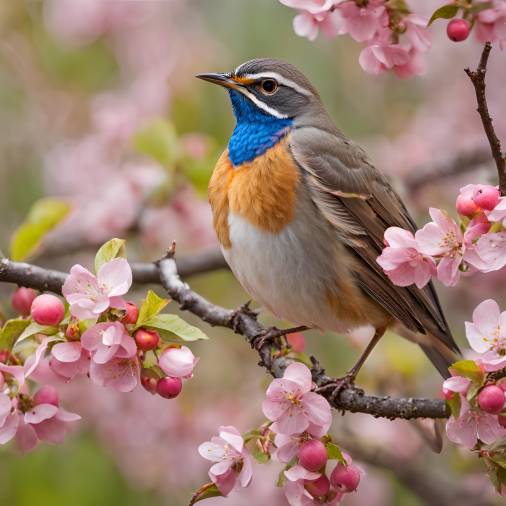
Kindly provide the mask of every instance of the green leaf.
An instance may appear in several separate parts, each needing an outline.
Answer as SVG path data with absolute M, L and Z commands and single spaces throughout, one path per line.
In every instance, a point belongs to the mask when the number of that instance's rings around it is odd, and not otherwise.
M 432 15 L 429 21 L 428 26 L 430 26 L 435 20 L 443 18 L 444 19 L 450 19 L 454 17 L 457 13 L 459 9 L 459 6 L 455 4 L 447 4 L 437 9 Z
M 126 257 L 125 246 L 125 240 L 116 238 L 114 238 L 102 245 L 96 254 L 94 265 L 96 274 L 102 265 L 118 257 Z
M 34 335 L 38 334 L 42 334 L 48 336 L 54 335 L 59 331 L 58 327 L 52 326 L 47 326 L 41 325 L 35 322 L 31 322 L 24 330 L 18 338 L 15 344 L 17 344 Z
M 6 321 L 3 327 L 0 331 L 0 350 L 11 350 L 14 344 L 18 338 L 29 325 L 31 320 L 19 319 L 12 319 L 7 321 Z
M 11 240 L 10 249 L 10 256 L 15 261 L 20 261 L 25 259 L 31 255 L 40 245 L 45 235 L 59 224 L 68 214 L 70 210 L 70 206 L 67 202 L 53 198 L 46 198 L 38 201 L 33 205 L 25 221 L 18 228 L 15 232 Z
M 452 372 L 456 375 L 462 376 L 467 378 L 474 382 L 481 383 L 484 381 L 484 374 L 479 367 L 474 361 L 470 360 L 462 360 L 453 364 L 450 368 L 451 372 Z
M 135 134 L 133 141 L 133 145 L 137 151 L 155 160 L 165 167 L 169 167 L 173 166 L 177 156 L 177 136 L 174 126 L 170 123 L 162 119 L 156 119 L 149 125 Z
M 278 477 L 276 484 L 277 487 L 284 487 L 286 481 L 285 470 L 286 468 L 279 472 Z
M 196 503 L 200 501 L 208 498 L 222 496 L 221 492 L 218 490 L 217 486 L 213 483 L 207 483 L 201 487 L 195 493 L 192 497 L 188 506 L 192 506 Z
M 162 332 L 160 336 L 166 340 L 170 341 L 174 339 L 174 335 L 185 341 L 193 341 L 209 339 L 207 335 L 200 329 L 191 325 L 175 314 L 159 314 L 147 320 L 145 320 L 141 326 L 153 328 Z M 163 331 L 169 332 L 169 335 L 164 335 Z
M 479 392 L 483 385 L 483 382 L 471 382 L 467 392 L 466 397 L 468 401 L 472 401 L 476 396 Z
M 448 406 L 449 406 L 451 413 L 454 418 L 458 418 L 458 417 L 460 413 L 461 402 L 460 395 L 456 394 L 454 394 L 451 399 L 450 399 L 446 401 Z
M 337 460 L 341 463 L 345 465 L 346 465 L 346 461 L 339 447 L 330 441 L 325 444 L 327 451 L 328 459 L 333 460 Z
M 151 290 L 149 290 L 139 310 L 139 315 L 135 327 L 136 329 L 143 326 L 147 326 L 147 322 L 155 318 L 158 314 L 170 301 L 167 299 L 160 298 L 156 293 Z

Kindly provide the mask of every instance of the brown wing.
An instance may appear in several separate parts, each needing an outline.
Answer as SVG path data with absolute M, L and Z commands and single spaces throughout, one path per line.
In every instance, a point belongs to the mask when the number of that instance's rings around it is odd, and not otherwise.
M 358 259 L 356 274 L 360 288 L 408 328 L 414 331 L 433 334 L 448 347 L 458 353 L 458 348 L 453 339 L 432 284 L 420 289 L 415 286 L 398 287 L 390 281 L 376 261 L 383 248 L 384 230 L 392 225 L 414 231 L 416 226 L 400 198 L 392 188 L 385 177 L 371 164 L 363 150 L 337 132 L 330 132 L 313 127 L 295 128 L 290 137 L 290 146 L 293 155 L 305 175 L 305 181 L 310 189 L 315 203 L 327 219 L 333 224 L 341 238 Z

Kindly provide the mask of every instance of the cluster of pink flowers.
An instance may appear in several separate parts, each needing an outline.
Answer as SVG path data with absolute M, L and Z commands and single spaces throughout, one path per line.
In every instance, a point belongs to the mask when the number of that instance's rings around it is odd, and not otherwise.
M 359 63 L 365 71 L 375 75 L 391 70 L 401 77 L 407 77 L 423 73 L 425 66 L 422 57 L 431 47 L 428 31 L 429 20 L 411 13 L 404 2 L 389 2 L 385 0 L 280 0 L 284 5 L 298 10 L 298 14 L 293 21 L 295 34 L 315 40 L 320 29 L 328 38 L 348 33 L 355 41 L 366 44 L 359 57 Z M 463 17 L 452 19 L 448 25 L 447 32 L 450 39 L 458 42 L 467 39 L 473 23 L 476 23 L 476 33 L 479 41 L 498 41 L 502 44 L 506 39 L 506 5 L 503 0 L 495 0 L 487 3 L 487 8 L 473 10 L 472 1 L 465 5 L 456 3 L 451 15 L 446 12 L 439 17 L 437 10 L 432 18 L 455 16 L 461 9 Z M 479 0 L 474 2 L 475 6 L 484 1 Z
M 295 362 L 287 367 L 282 378 L 274 379 L 268 388 L 262 409 L 269 422 L 260 430 L 250 432 L 247 440 L 255 440 L 260 453 L 259 461 L 267 461 L 272 456 L 285 466 L 282 476 L 287 501 L 292 506 L 331 505 L 339 504 L 344 494 L 357 490 L 362 472 L 353 462 L 349 455 L 341 453 L 328 434 L 332 419 L 330 406 L 325 398 L 315 392 L 310 370 L 303 363 Z M 218 437 L 201 445 L 198 450 L 204 458 L 215 462 L 208 474 L 222 496 L 227 496 L 239 484 L 244 487 L 250 483 L 252 475 L 250 454 L 245 447 L 245 440 L 234 427 L 221 427 Z M 326 468 L 330 457 L 339 460 L 328 477 Z
M 184 379 L 191 378 L 198 360 L 188 347 L 174 342 L 163 342 L 155 326 L 170 331 L 170 324 L 164 327 L 164 315 L 156 316 L 168 302 L 149 292 L 140 309 L 134 303 L 123 300 L 132 283 L 132 271 L 125 258 L 113 258 L 102 262 L 96 275 L 79 265 L 73 266 L 62 290 L 69 305 L 69 315 L 59 297 L 49 294 L 38 295 L 33 289 L 21 287 L 14 292 L 11 305 L 24 318 L 9 320 L 5 325 L 19 330 L 11 348 L 0 350 L 0 444 L 5 444 L 15 436 L 21 449 L 25 451 L 33 449 L 40 440 L 57 443 L 62 441 L 69 422 L 81 418 L 60 408 L 58 393 L 50 386 L 39 387 L 33 395 L 29 393 L 36 388 L 36 381 L 43 377 L 58 382 L 68 382 L 81 375 L 88 375 L 96 385 L 111 387 L 121 392 L 131 392 L 140 382 L 147 391 L 165 398 L 174 398 L 181 392 Z M 22 340 L 34 345 L 33 354 L 26 355 L 26 342 L 19 348 L 15 345 Z M 176 320 L 176 327 L 181 325 L 181 320 Z
M 377 261 L 394 284 L 404 286 L 415 284 L 420 288 L 426 285 L 433 275 L 447 286 L 454 286 L 464 272 L 468 274 L 479 271 L 484 273 L 498 270 L 506 265 L 506 233 L 503 228 L 506 221 L 506 197 L 501 197 L 497 187 L 479 184 L 463 186 L 456 202 L 456 207 L 461 219 L 460 225 L 445 212 L 435 208 L 429 210 L 432 220 L 413 235 L 410 231 L 393 226 L 385 231 L 385 247 Z
M 493 374 L 506 368 L 506 311 L 501 313 L 498 304 L 493 299 L 487 299 L 477 306 L 473 313 L 473 322 L 465 322 L 466 334 L 469 344 L 476 354 L 474 360 L 463 360 L 456 363 L 450 368 L 452 376 L 443 382 L 443 393 L 453 412 L 446 426 L 448 438 L 453 442 L 471 449 L 479 449 L 481 455 L 489 459 L 488 465 L 492 474 L 497 466 L 496 458 L 503 458 L 503 452 L 488 452 L 489 447 L 500 440 L 506 438 L 506 378 Z M 503 492 L 503 479 L 498 479 L 498 492 Z

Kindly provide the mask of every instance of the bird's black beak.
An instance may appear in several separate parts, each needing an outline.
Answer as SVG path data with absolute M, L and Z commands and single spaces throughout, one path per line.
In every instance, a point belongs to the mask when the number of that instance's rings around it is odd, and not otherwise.
M 236 89 L 241 88 L 242 84 L 236 81 L 230 74 L 220 73 L 204 73 L 206 74 L 201 74 L 194 76 L 196 77 L 214 84 L 217 84 L 221 86 L 229 88 Z

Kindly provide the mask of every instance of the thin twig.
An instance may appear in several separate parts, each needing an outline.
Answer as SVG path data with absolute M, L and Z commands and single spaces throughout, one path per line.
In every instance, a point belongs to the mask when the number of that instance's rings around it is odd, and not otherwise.
M 162 285 L 172 299 L 179 303 L 181 309 L 187 310 L 211 325 L 226 327 L 245 337 L 253 348 L 258 343 L 258 339 L 265 335 L 267 329 L 257 321 L 257 315 L 245 306 L 235 311 L 214 304 L 195 292 L 179 277 L 177 266 L 172 253 L 155 264 L 133 264 L 134 279 L 139 283 L 156 283 L 151 274 L 146 277 L 146 272 L 151 273 L 153 268 L 158 272 L 157 282 Z M 449 411 L 444 401 L 424 398 L 397 398 L 367 395 L 360 388 L 348 388 L 341 391 L 339 395 L 332 399 L 332 389 L 324 390 L 323 394 L 336 410 L 367 413 L 376 417 L 397 418 L 445 418 L 449 416 Z M 0 281 L 60 293 L 67 274 L 24 263 L 13 262 L 3 258 L 0 262 Z M 293 361 L 285 355 L 279 353 L 282 345 L 268 341 L 259 346 L 257 350 L 261 360 L 260 364 L 274 377 L 282 377 L 285 368 Z M 320 388 L 336 380 L 326 375 L 324 369 L 315 358 L 311 356 L 313 380 Z
M 474 72 L 467 68 L 465 70 L 466 74 L 468 75 L 474 87 L 478 106 L 477 110 L 479 114 L 496 164 L 499 180 L 499 186 L 502 194 L 506 196 L 506 158 L 502 151 L 500 142 L 494 130 L 492 117 L 490 115 L 488 108 L 486 96 L 486 84 L 485 80 L 488 60 L 492 47 L 491 42 L 486 42 L 483 49 L 478 67 Z

